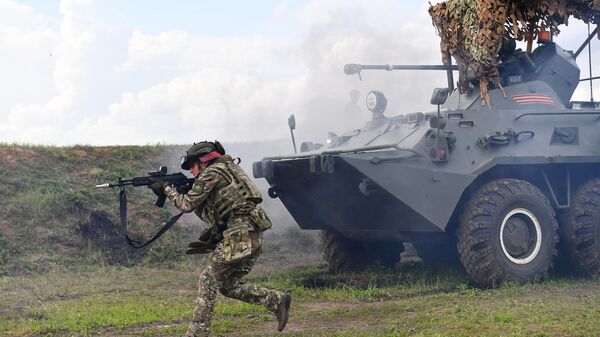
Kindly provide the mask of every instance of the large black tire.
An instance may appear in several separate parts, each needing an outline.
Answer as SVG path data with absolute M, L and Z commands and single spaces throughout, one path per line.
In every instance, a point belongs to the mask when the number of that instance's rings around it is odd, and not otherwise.
M 538 188 L 526 181 L 513 179 L 502 179 L 489 182 L 476 191 L 464 208 L 460 221 L 458 235 L 458 250 L 460 259 L 465 269 L 477 284 L 482 287 L 496 287 L 509 280 L 520 284 L 540 281 L 546 277 L 552 265 L 553 256 L 557 254 L 556 246 L 558 239 L 557 231 L 558 227 L 554 211 L 548 200 Z
M 457 266 L 460 262 L 458 254 L 456 239 L 448 239 L 440 242 L 413 242 L 413 246 L 416 248 L 417 254 L 423 261 L 426 265 L 435 266 Z
M 396 243 L 380 242 L 361 242 L 350 240 L 339 233 L 334 231 L 321 231 L 321 241 L 323 256 L 325 260 L 329 265 L 331 271 L 335 273 L 341 273 L 351 271 L 358 271 L 376 265 L 388 267 L 392 266 L 400 260 L 400 255 L 405 248 L 401 242 Z
M 590 274 L 594 274 L 600 272 L 600 179 L 593 179 L 583 184 L 577 191 L 568 214 L 567 220 L 563 225 L 562 229 L 564 244 L 566 248 L 568 256 L 574 266 L 581 272 Z

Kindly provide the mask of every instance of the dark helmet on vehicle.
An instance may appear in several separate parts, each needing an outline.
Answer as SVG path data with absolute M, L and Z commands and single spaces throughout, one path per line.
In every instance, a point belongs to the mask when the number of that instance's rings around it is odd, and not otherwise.
M 181 157 L 181 168 L 185 170 L 189 170 L 193 162 L 210 153 L 215 151 L 222 155 L 226 153 L 223 147 L 219 142 L 215 140 L 214 142 L 204 141 L 197 143 L 195 143 L 187 150 L 185 155 Z

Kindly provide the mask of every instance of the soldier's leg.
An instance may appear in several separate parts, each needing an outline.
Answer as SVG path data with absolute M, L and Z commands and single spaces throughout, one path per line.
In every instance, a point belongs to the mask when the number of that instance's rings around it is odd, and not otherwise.
M 218 286 L 214 273 L 214 266 L 212 260 L 199 277 L 198 286 L 198 296 L 196 300 L 196 304 L 193 315 L 192 321 L 185 336 L 196 337 L 208 337 L 210 328 L 214 303 Z
M 248 303 L 264 305 L 269 311 L 275 312 L 277 309 L 285 293 L 275 290 L 252 285 L 247 285 L 240 281 L 242 277 L 249 273 L 261 253 L 261 248 L 258 244 L 253 251 L 252 255 L 246 259 L 235 264 L 224 265 L 220 265 L 221 269 L 216 269 L 215 277 L 219 286 L 219 290 L 224 296 L 240 300 Z
M 282 298 L 285 294 L 283 292 L 258 286 L 243 284 L 238 278 L 238 281 L 234 283 L 227 282 L 222 284 L 219 289 L 222 294 L 227 297 L 236 299 L 253 304 L 260 304 L 266 307 L 269 311 L 274 312 L 277 310 Z
M 214 263 L 215 277 L 220 291 L 224 296 L 240 300 L 248 303 L 257 304 L 261 304 L 276 315 L 278 322 L 277 330 L 281 331 L 285 328 L 288 318 L 291 301 L 291 295 L 275 290 L 251 285 L 247 285 L 241 282 L 241 278 L 250 272 L 252 268 L 262 251 L 262 233 L 258 232 L 251 232 L 250 237 L 252 241 L 252 252 L 250 256 L 236 263 Z M 215 257 L 216 261 L 224 262 L 222 251 L 216 252 Z

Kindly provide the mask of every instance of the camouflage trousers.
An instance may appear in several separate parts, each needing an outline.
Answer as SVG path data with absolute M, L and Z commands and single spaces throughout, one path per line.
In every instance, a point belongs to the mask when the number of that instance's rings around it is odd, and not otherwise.
M 186 335 L 191 337 L 208 336 L 210 328 L 214 304 L 218 290 L 222 295 L 249 303 L 263 305 L 270 311 L 275 312 L 284 293 L 279 291 L 251 285 L 244 284 L 241 278 L 248 274 L 262 251 L 262 232 L 251 232 L 252 246 L 252 254 L 248 257 L 233 264 L 224 263 L 223 244 L 219 243 L 210 257 L 208 265 L 199 277 L 198 288 L 198 295 L 192 321 Z

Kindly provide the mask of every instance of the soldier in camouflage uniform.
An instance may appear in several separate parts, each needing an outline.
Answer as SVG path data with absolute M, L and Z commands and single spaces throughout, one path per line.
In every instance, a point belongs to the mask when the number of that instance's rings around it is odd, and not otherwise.
M 198 296 L 192 322 L 187 332 L 187 336 L 208 336 L 217 289 L 225 296 L 241 300 L 245 302 L 264 305 L 268 310 L 275 313 L 278 319 L 278 330 L 282 331 L 286 325 L 291 301 L 291 295 L 279 291 L 241 283 L 240 279 L 249 272 L 262 251 L 263 231 L 271 228 L 271 223 L 265 213 L 257 204 L 261 202 L 262 198 L 253 182 L 225 151 L 217 141 L 194 144 L 182 159 L 182 169 L 189 170 L 196 178 L 191 190 L 185 194 L 178 193 L 176 189 L 158 180 L 149 187 L 158 194 L 164 193 L 178 209 L 184 212 L 193 212 L 208 225 L 208 229 L 204 231 L 198 241 L 190 243 L 188 253 L 203 253 L 212 250 L 208 265 L 200 276 L 198 286 Z

